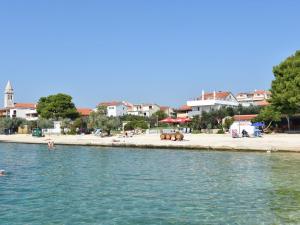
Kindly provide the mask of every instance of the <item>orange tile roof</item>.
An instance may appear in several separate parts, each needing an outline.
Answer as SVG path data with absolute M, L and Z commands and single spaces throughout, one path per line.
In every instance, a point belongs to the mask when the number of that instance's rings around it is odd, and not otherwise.
M 218 91 L 219 92 L 215 92 L 216 99 L 221 100 L 225 100 L 227 96 L 228 97 L 230 94 L 230 92 Z M 204 96 L 204 100 L 210 100 L 214 99 L 214 93 L 212 92 L 210 93 L 205 93 Z M 202 100 L 202 95 L 197 99 Z
M 250 115 L 236 115 L 232 118 L 236 121 L 249 121 L 257 117 L 257 114 L 252 114 Z
M 257 106 L 266 106 L 270 104 L 268 101 L 264 100 L 263 101 L 259 101 L 255 103 Z
M 23 109 L 36 109 L 36 104 L 34 103 L 15 103 L 14 108 Z
M 185 105 L 180 106 L 177 110 L 178 111 L 191 111 L 192 109 L 192 107 Z
M 169 110 L 171 108 L 167 106 L 162 106 L 161 105 L 160 110 L 166 111 L 164 110 Z
M 89 116 L 90 114 L 93 110 L 89 108 L 77 108 L 77 112 L 81 114 L 83 116 Z
M 256 90 L 255 89 L 254 94 L 264 94 L 262 95 L 267 94 L 271 94 L 270 91 L 266 90 L 268 91 L 264 90 Z

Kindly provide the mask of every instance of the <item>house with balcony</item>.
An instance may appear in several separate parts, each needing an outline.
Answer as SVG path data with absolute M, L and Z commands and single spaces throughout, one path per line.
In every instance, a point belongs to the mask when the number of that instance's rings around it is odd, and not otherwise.
M 191 106 L 183 105 L 179 107 L 180 108 L 175 109 L 175 111 L 177 118 L 184 118 L 193 117 L 191 116 L 192 108 Z
M 15 103 L 13 107 L 7 109 L 8 111 L 8 116 L 12 118 L 20 118 L 25 119 L 29 121 L 33 121 L 38 119 L 38 114 L 36 108 L 37 105 L 34 103 Z
M 156 104 L 134 104 L 129 108 L 128 113 L 129 115 L 133 115 L 140 116 L 149 117 L 153 115 L 155 113 L 160 110 L 160 106 Z
M 227 91 L 220 91 L 216 92 L 216 91 L 210 93 L 206 93 L 202 90 L 202 95 L 194 100 L 187 101 L 187 106 L 191 107 L 193 109 L 192 110 L 189 114 L 190 117 L 197 116 L 195 115 L 199 115 L 201 116 L 203 112 L 209 112 L 212 110 L 217 110 L 223 107 L 237 107 L 239 104 L 237 100 L 233 94 L 231 92 Z
M 105 106 L 107 110 L 107 116 L 110 117 L 116 117 L 123 116 L 128 114 L 128 107 L 125 102 L 119 101 L 114 101 L 110 102 L 103 102 L 98 105 L 101 106 Z
M 265 106 L 269 104 L 268 101 L 269 98 L 270 100 L 271 95 L 270 91 L 262 90 L 256 90 L 253 92 L 246 92 L 238 93 L 236 96 L 236 98 L 241 105 L 245 107 L 248 107 L 252 105 L 255 106 Z

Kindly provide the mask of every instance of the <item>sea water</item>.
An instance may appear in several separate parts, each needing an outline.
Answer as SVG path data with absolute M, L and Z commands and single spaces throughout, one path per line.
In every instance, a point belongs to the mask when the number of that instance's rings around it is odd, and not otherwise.
M 46 145 L 0 144 L 0 169 L 7 170 L 7 176 L 0 176 L 0 224 L 8 225 L 77 224 L 131 225 L 140 224 L 294 224 L 300 224 L 300 154 L 283 153 L 224 152 L 204 151 L 115 148 L 79 147 L 56 146 L 55 151 L 49 151 Z

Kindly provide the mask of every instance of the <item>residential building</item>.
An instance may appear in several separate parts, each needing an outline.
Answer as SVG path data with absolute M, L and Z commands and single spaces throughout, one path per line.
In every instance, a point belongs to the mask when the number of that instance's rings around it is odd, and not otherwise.
M 202 91 L 202 95 L 198 98 L 194 100 L 188 101 L 187 102 L 187 106 L 188 106 L 192 107 L 192 111 L 190 112 L 190 116 L 200 115 L 201 116 L 203 112 L 208 112 L 212 110 L 217 110 L 221 108 L 222 107 L 237 107 L 239 104 L 237 100 L 233 94 L 231 92 L 227 91 L 221 91 L 209 93 L 204 93 L 204 91 Z
M 184 118 L 191 117 L 192 107 L 186 105 L 182 105 L 184 106 L 181 106 L 177 109 L 175 109 L 175 112 L 177 116 L 177 118 Z
M 174 112 L 175 113 L 173 109 L 171 107 L 165 106 L 160 106 L 160 110 L 166 113 L 167 116 L 170 117 L 174 116 Z
M 15 103 L 14 106 L 15 107 L 7 108 L 8 112 L 7 116 L 11 117 L 12 118 L 20 118 L 25 119 L 30 121 L 39 119 L 38 118 L 38 114 L 36 110 L 36 104 L 34 103 Z
M 107 116 L 111 117 L 116 117 L 123 116 L 128 114 L 128 107 L 126 103 L 125 102 L 117 101 L 114 101 L 110 102 L 103 102 L 98 105 L 107 107 Z
M 9 80 L 5 88 L 4 95 L 4 108 L 0 110 L 0 116 L 5 117 L 16 118 L 20 118 L 28 120 L 36 120 L 38 119 L 38 115 L 36 109 L 36 104 L 34 103 L 15 103 L 14 100 L 14 91 L 10 82 Z
M 153 115 L 156 112 L 160 110 L 160 106 L 156 104 L 133 104 L 133 106 L 129 108 L 128 113 L 128 114 L 132 115 L 141 116 L 149 117 Z
M 270 99 L 271 95 L 270 91 L 262 90 L 256 90 L 253 92 L 246 92 L 238 93 L 236 96 L 236 98 L 241 105 L 245 107 L 247 107 L 251 105 L 261 106 L 265 106 L 269 104 L 267 100 Z

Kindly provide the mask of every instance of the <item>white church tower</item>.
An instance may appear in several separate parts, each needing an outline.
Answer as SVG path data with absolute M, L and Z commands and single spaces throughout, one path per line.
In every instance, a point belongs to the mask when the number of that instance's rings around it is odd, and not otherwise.
M 8 81 L 5 89 L 4 96 L 4 108 L 14 107 L 14 92 L 11 84 L 10 81 Z

